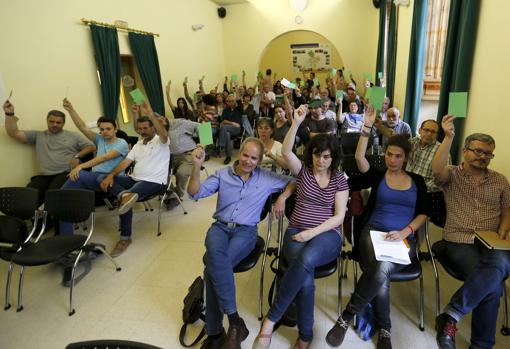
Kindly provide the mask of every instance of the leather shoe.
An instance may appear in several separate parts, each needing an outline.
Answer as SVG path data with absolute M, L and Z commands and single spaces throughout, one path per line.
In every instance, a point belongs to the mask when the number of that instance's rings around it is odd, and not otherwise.
M 226 338 L 226 334 L 224 330 L 222 330 L 220 337 L 215 339 L 215 338 L 209 336 L 205 339 L 200 347 L 200 349 L 221 349 L 224 343 Z
M 226 165 L 230 163 L 231 161 L 231 157 L 229 157 L 227 156 L 224 161 L 225 166 Z
M 390 332 L 384 329 L 380 329 L 379 332 L 377 344 L 377 349 L 392 349 L 391 340 L 391 336 Z
M 441 313 L 436 319 L 436 338 L 437 344 L 440 349 L 456 349 L 455 340 L 455 333 L 457 332 L 456 323 L 455 319 L 445 313 Z
M 246 326 L 243 320 L 241 318 L 241 325 L 231 325 L 228 329 L 225 342 L 222 349 L 241 349 L 241 343 L 249 336 L 249 331 Z
M 349 327 L 349 322 L 347 322 L 340 317 L 339 317 L 334 326 L 327 334 L 326 339 L 326 341 L 330 346 L 335 347 L 339 347 L 343 342 L 347 331 Z

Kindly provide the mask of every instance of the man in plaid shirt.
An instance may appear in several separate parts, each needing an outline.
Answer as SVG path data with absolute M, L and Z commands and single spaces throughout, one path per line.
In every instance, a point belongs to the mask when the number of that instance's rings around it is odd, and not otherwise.
M 465 141 L 463 152 L 464 162 L 458 166 L 447 166 L 447 160 L 454 136 L 454 115 L 446 115 L 441 122 L 445 137 L 432 161 L 432 171 L 437 184 L 442 187 L 445 198 L 447 213 L 446 223 L 444 228 L 442 246 L 444 250 L 442 257 L 449 266 L 466 281 L 464 285 L 451 299 L 444 312 L 436 318 L 437 340 L 439 348 L 455 348 L 456 323 L 466 314 L 472 311 L 471 342 L 470 348 L 492 348 L 495 344 L 496 325 L 503 280 L 508 276 L 510 252 L 493 251 L 474 243 L 474 232 L 478 230 L 496 231 L 502 239 L 510 239 L 508 235 L 510 228 L 510 184 L 504 176 L 488 168 L 490 161 L 494 157 L 495 141 L 489 134 L 476 133 L 468 136 Z

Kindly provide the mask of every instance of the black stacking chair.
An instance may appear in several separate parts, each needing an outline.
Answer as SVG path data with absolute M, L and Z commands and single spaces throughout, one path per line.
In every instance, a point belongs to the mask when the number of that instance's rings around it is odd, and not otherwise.
M 11 261 L 13 255 L 19 250 L 22 245 L 27 244 L 35 232 L 37 228 L 40 216 L 38 209 L 38 192 L 36 189 L 23 187 L 7 187 L 5 188 L 0 188 L 0 211 L 6 216 L 0 216 L 0 259 L 7 261 L 9 264 L 6 284 L 5 303 L 4 310 L 8 310 L 11 306 L 10 301 L 10 287 L 12 275 L 13 265 Z M 30 232 L 29 227 L 27 223 L 29 219 L 33 219 L 33 224 Z
M 351 132 L 347 133 L 341 133 L 340 136 L 340 140 L 342 152 L 345 155 L 354 155 L 356 150 L 357 144 L 359 140 L 361 133 L 357 132 Z M 373 144 L 373 137 L 370 137 L 367 149 L 371 148 Z
M 173 197 L 177 199 L 185 215 L 188 213 L 185 208 L 181 200 L 175 191 L 175 187 L 172 182 L 173 176 L 173 163 L 172 156 L 170 156 L 169 164 L 169 168 L 167 184 L 161 184 L 161 190 L 143 199 L 138 201 L 144 204 L 145 211 L 155 211 L 149 201 L 157 197 L 159 202 L 158 209 L 157 232 L 157 236 L 161 236 L 161 221 L 162 207 L 164 203 L 168 198 Z
M 123 340 L 90 340 L 92 341 L 87 341 L 71 343 L 66 346 L 66 349 L 162 349 L 162 348 L 143 343 Z
M 436 317 L 440 312 L 440 292 L 438 272 L 436 267 L 435 260 L 439 262 L 447 273 L 454 278 L 460 281 L 465 281 L 465 278 L 449 265 L 445 255 L 446 245 L 444 240 L 436 241 L 432 246 L 430 255 L 436 281 Z M 429 193 L 432 213 L 430 219 L 430 221 L 440 228 L 443 228 L 446 221 L 446 209 L 444 200 L 444 196 L 442 192 L 437 192 L 433 193 Z M 503 324 L 501 329 L 501 333 L 506 336 L 510 335 L 510 330 L 508 316 L 508 302 L 506 285 L 503 281 Z M 428 236 L 427 232 L 426 238 L 429 245 Z M 427 230 L 428 228 L 428 221 L 427 223 Z
M 75 189 L 58 189 L 56 190 L 48 190 L 45 195 L 44 211 L 42 216 L 43 222 L 41 231 L 32 243 L 24 244 L 12 257 L 12 263 L 21 266 L 18 294 L 18 303 L 17 312 L 23 310 L 22 298 L 24 274 L 24 267 L 29 266 L 37 266 L 44 265 L 55 262 L 74 251 L 78 251 L 71 274 L 69 316 L 73 315 L 75 311 L 73 304 L 73 293 L 75 272 L 77 264 L 81 256 L 85 252 L 89 252 L 90 248 L 87 244 L 89 242 L 94 229 L 94 191 Z M 49 215 L 59 220 L 75 223 L 83 222 L 90 218 L 91 221 L 89 233 L 86 235 L 57 236 L 42 238 L 46 227 L 46 217 Z M 99 249 L 115 266 L 117 271 L 121 270 L 117 263 L 111 257 L 101 246 L 96 245 L 91 249 Z
M 233 268 L 234 273 L 240 273 L 248 271 L 255 267 L 261 255 L 263 256 L 260 279 L 259 300 L 259 312 L 258 316 L 259 320 L 262 319 L 263 303 L 264 272 L 266 260 L 266 253 L 271 236 L 272 216 L 272 208 L 273 200 L 277 198 L 272 194 L 268 198 L 261 213 L 260 223 L 267 217 L 268 221 L 267 235 L 266 240 L 259 235 L 257 238 L 256 244 L 254 248 L 247 257 L 246 257 Z M 203 259 L 204 266 L 206 263 L 206 254 L 204 254 Z

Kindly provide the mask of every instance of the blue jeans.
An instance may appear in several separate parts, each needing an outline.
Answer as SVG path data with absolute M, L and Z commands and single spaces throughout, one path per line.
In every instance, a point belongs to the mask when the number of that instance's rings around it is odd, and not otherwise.
M 465 315 L 473 310 L 473 317 L 471 339 L 471 346 L 475 348 L 492 348 L 495 344 L 495 335 L 499 304 L 503 286 L 502 283 L 507 278 L 510 271 L 510 251 L 496 250 L 489 250 L 480 261 L 465 281 L 462 287 L 457 290 L 446 307 L 444 311 L 458 321 Z M 476 318 L 474 310 L 477 310 Z M 476 326 L 474 326 L 476 320 Z
M 155 194 L 161 190 L 163 184 L 161 184 L 145 181 L 136 181 L 128 176 L 117 176 L 114 180 L 112 187 L 108 189 L 109 194 L 116 195 L 120 201 L 123 192 L 138 193 L 138 200 L 141 200 Z M 125 240 L 130 239 L 132 232 L 132 219 L 133 213 L 131 208 L 130 210 L 120 216 L 121 240 Z M 97 178 L 98 183 L 102 182 L 107 175 L 102 175 Z
M 370 234 L 370 230 L 384 230 L 375 228 L 367 225 L 363 229 L 360 236 L 359 246 L 360 263 L 363 273 L 356 285 L 355 290 L 346 308 L 345 312 L 351 315 L 355 315 L 362 311 L 364 307 L 371 302 L 378 327 L 390 331 L 391 327 L 390 312 L 390 282 L 392 273 L 398 272 L 407 266 L 390 262 L 376 261 L 374 250 Z M 411 243 L 409 254 L 411 260 L 415 259 L 415 249 L 413 241 L 407 241 Z
M 85 189 L 92 190 L 96 192 L 102 192 L 102 191 L 97 180 L 97 178 L 106 174 L 102 173 L 81 170 L 79 173 L 79 177 L 77 181 L 71 181 L 69 178 L 62 187 L 64 189 Z M 73 235 L 74 231 L 74 224 L 69 222 L 60 221 L 60 235 Z
M 299 331 L 299 337 L 306 342 L 311 341 L 313 337 L 314 305 L 314 293 L 315 289 L 314 276 L 315 268 L 326 264 L 337 258 L 341 250 L 341 238 L 339 233 L 334 230 L 329 230 L 318 235 L 306 242 L 299 242 L 292 240 L 292 236 L 302 231 L 294 228 L 288 228 L 284 238 L 282 255 L 289 266 L 282 279 L 277 294 L 276 298 L 268 314 L 269 320 L 276 322 L 280 320 L 293 300 L 296 299 L 297 311 L 297 323 Z
M 232 156 L 233 146 L 231 139 L 231 136 L 237 136 L 241 134 L 241 129 L 240 127 L 236 127 L 232 125 L 221 125 L 219 131 L 219 146 L 225 149 L 226 154 L 227 158 Z
M 209 228 L 205 241 L 206 253 L 206 266 L 204 272 L 204 276 L 206 296 L 206 330 L 208 335 L 215 335 L 220 333 L 223 328 L 223 318 L 224 314 L 230 315 L 237 312 L 235 283 L 234 279 L 233 268 L 248 255 L 254 249 L 257 239 L 257 226 L 239 226 L 235 228 L 229 228 L 224 223 L 216 222 Z

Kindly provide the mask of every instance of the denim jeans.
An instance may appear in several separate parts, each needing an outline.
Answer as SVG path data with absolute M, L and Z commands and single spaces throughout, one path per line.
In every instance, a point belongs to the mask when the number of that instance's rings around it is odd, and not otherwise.
M 471 346 L 475 348 L 492 348 L 495 344 L 495 335 L 499 304 L 503 285 L 503 281 L 507 278 L 510 271 L 510 251 L 498 250 L 489 250 L 483 257 L 465 281 L 462 287 L 457 290 L 446 307 L 444 311 L 458 321 L 465 315 L 473 310 L 473 319 L 472 323 L 471 342 Z M 477 312 L 475 318 L 475 309 Z
M 242 115 L 242 124 L 243 128 L 245 131 L 247 136 L 249 137 L 253 137 L 254 135 L 254 131 L 249 119 L 247 115 Z
M 219 131 L 219 146 L 225 149 L 226 155 L 227 157 L 231 157 L 232 155 L 233 148 L 233 144 L 231 140 L 231 136 L 237 136 L 241 134 L 241 129 L 240 127 L 236 127 L 232 125 L 221 125 Z
M 390 312 L 390 282 L 392 273 L 398 272 L 406 267 L 405 265 L 389 262 L 376 261 L 373 245 L 370 235 L 370 230 L 381 230 L 367 225 L 362 230 L 359 243 L 360 265 L 363 271 L 363 273 L 356 285 L 355 290 L 346 308 L 345 312 L 350 315 L 353 316 L 361 312 L 368 303 L 371 303 L 378 327 L 390 331 L 391 327 Z M 415 258 L 415 250 L 414 243 L 410 240 L 410 245 L 409 255 L 411 259 Z M 352 320 L 348 318 L 345 320 Z
M 288 228 L 284 238 L 282 255 L 289 267 L 282 278 L 275 301 L 272 306 L 268 314 L 268 318 L 274 322 L 279 321 L 293 300 L 296 299 L 297 311 L 297 323 L 299 331 L 299 337 L 305 341 L 311 341 L 313 337 L 314 307 L 314 293 L 315 289 L 314 276 L 315 268 L 326 264 L 337 258 L 341 250 L 341 238 L 339 233 L 334 230 L 329 230 L 318 235 L 306 242 L 300 242 L 292 240 L 292 236 L 300 232 L 302 230 L 292 228 Z
M 79 177 L 77 181 L 71 181 L 69 178 L 62 187 L 64 189 L 85 189 L 92 190 L 96 192 L 100 192 L 102 191 L 97 180 L 101 176 L 106 174 L 102 173 L 81 170 L 79 173 Z M 74 224 L 70 222 L 60 221 L 60 235 L 73 235 L 74 231 Z
M 206 266 L 204 271 L 204 275 L 206 299 L 206 330 L 208 335 L 215 335 L 220 333 L 223 328 L 223 318 L 224 314 L 230 315 L 237 311 L 236 300 L 236 293 L 233 268 L 248 255 L 254 249 L 257 239 L 257 226 L 239 226 L 234 228 L 230 228 L 226 225 L 216 221 L 209 229 L 205 241 L 206 253 Z
M 109 194 L 116 195 L 120 201 L 123 192 L 138 193 L 138 200 L 142 200 L 160 191 L 163 184 L 161 184 L 145 181 L 136 181 L 128 176 L 117 176 L 114 180 L 112 187 L 108 189 Z M 131 208 L 130 210 L 120 216 L 121 240 L 126 240 L 130 238 L 132 234 L 132 221 L 133 213 Z M 102 175 L 97 178 L 98 183 L 102 182 L 107 175 Z

